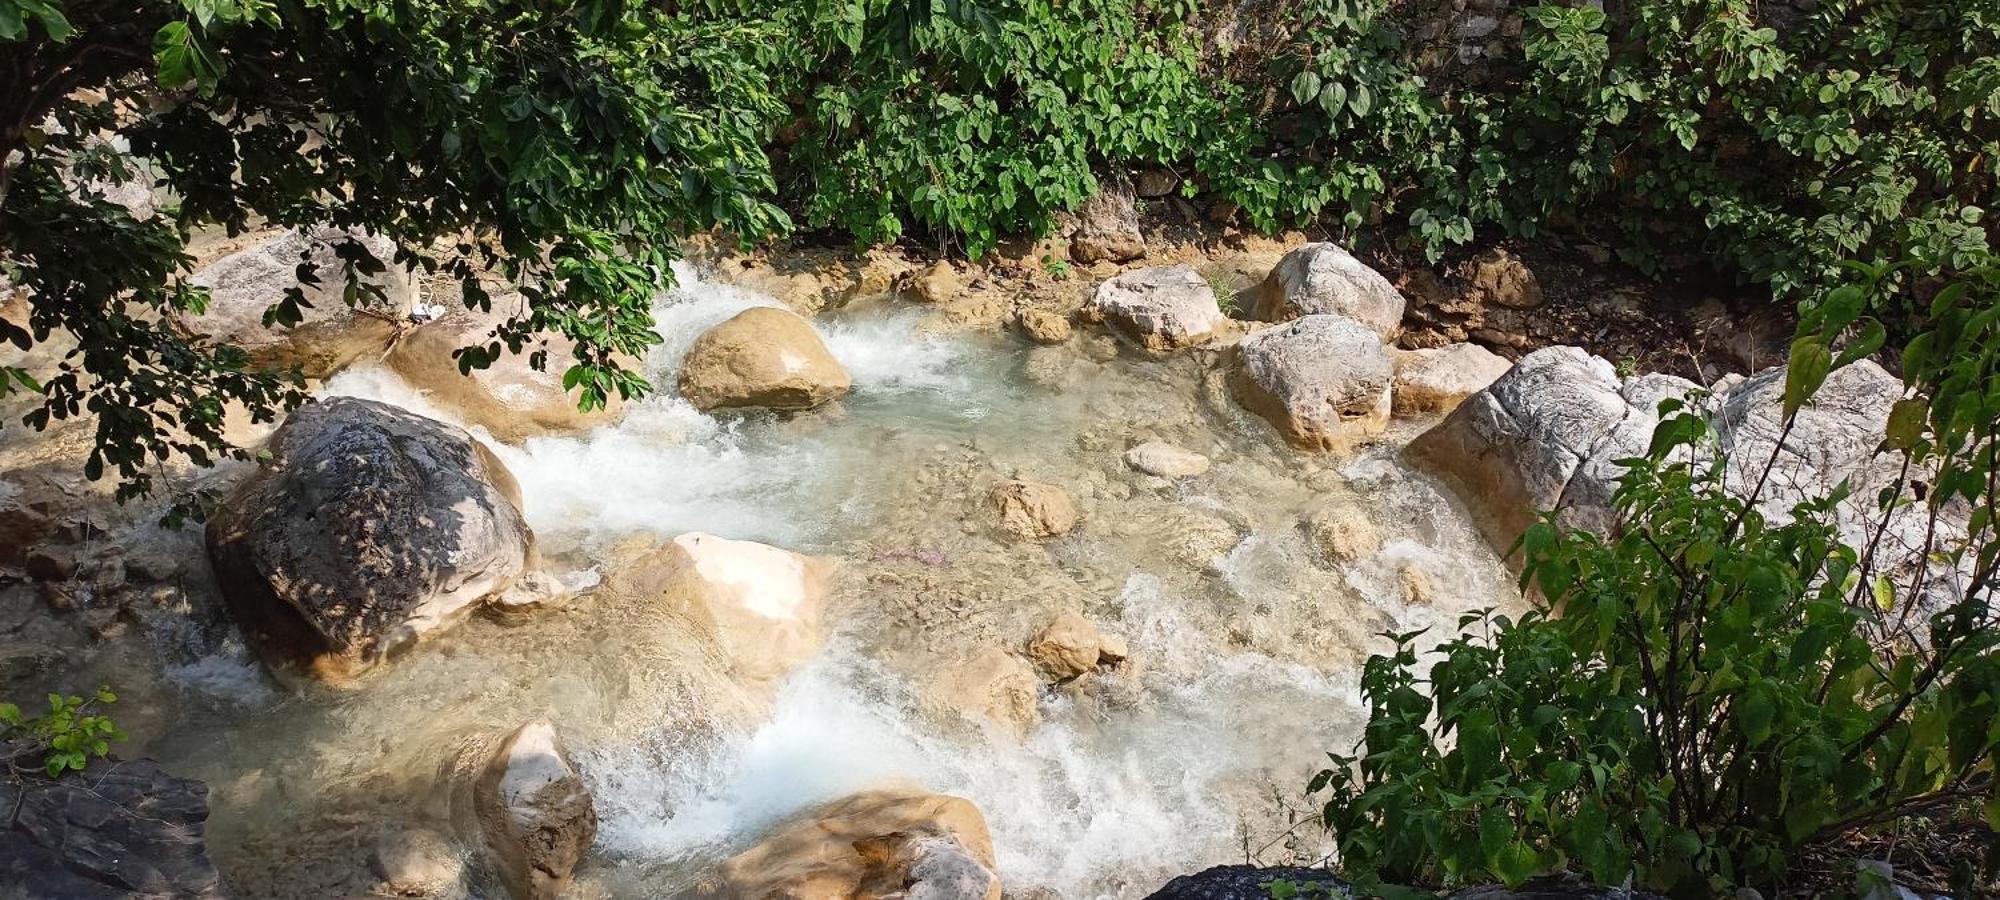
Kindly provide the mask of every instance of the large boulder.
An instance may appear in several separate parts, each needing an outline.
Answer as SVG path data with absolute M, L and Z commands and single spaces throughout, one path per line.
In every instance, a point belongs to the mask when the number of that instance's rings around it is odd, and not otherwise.
M 322 228 L 308 232 L 286 229 L 198 269 L 191 281 L 211 291 L 207 310 L 183 323 L 196 333 L 243 348 L 258 366 L 299 367 L 307 377 L 323 377 L 353 362 L 386 353 L 409 313 L 416 293 L 410 273 L 392 261 L 396 246 L 385 237 L 349 230 Z M 345 303 L 346 263 L 339 255 L 339 247 L 356 242 L 384 265 L 382 273 L 359 276 L 361 283 L 383 291 L 379 299 L 364 291 L 357 305 Z M 293 327 L 264 326 L 264 312 L 280 302 L 288 289 L 299 288 L 310 308 L 302 310 L 304 320 Z M 312 264 L 317 284 L 301 283 L 299 269 Z
M 1168 350 L 1205 342 L 1227 322 L 1218 304 L 1213 288 L 1196 270 L 1187 265 L 1142 268 L 1118 275 L 1098 285 L 1087 313 L 1150 350 Z
M 1401 352 L 1396 355 L 1393 400 L 1394 412 L 1399 415 L 1419 415 L 1448 413 L 1469 397 L 1485 389 L 1512 367 L 1512 362 L 1476 344 L 1461 343 L 1442 347 Z
M 83 773 L 51 780 L 32 770 L 0 781 L 0 808 L 11 812 L 0 827 L 0 886 L 0 896 L 34 898 L 222 898 L 219 874 L 206 853 L 207 787 L 200 781 L 170 776 L 155 762 L 143 759 L 131 761 L 94 760 Z M 0 753 L 12 749 L 0 743 Z
M 773 683 L 813 657 L 824 642 L 822 618 L 831 563 L 756 542 L 729 539 L 689 532 L 659 546 L 613 572 L 606 584 L 616 595 L 661 604 L 693 621 L 699 630 L 714 637 L 734 676 L 751 683 Z
M 560 896 L 595 837 L 599 822 L 592 797 L 550 722 L 537 719 L 522 726 L 500 742 L 474 787 L 474 810 L 482 834 L 507 889 L 516 900 L 548 900 Z
M 1400 330 L 1406 303 L 1404 296 L 1383 276 L 1334 243 L 1310 243 L 1286 254 L 1258 287 L 1254 311 L 1257 319 L 1280 322 L 1305 316 L 1327 314 L 1349 317 L 1371 328 L 1384 339 L 1393 339 Z
M 1574 347 L 1552 347 L 1527 355 L 1487 389 L 1464 401 L 1451 415 L 1410 444 L 1409 453 L 1456 482 L 1492 545 L 1507 548 L 1543 511 L 1556 508 L 1576 472 L 1592 457 L 1602 439 L 1632 411 L 1613 366 Z
M 1844 480 L 1852 487 L 1849 498 L 1835 508 L 1834 523 L 1849 544 L 1865 546 L 1883 517 L 1875 502 L 1880 490 L 1894 486 L 1901 466 L 1895 456 L 1878 454 L 1890 408 L 1902 394 L 1901 382 L 1870 360 L 1835 370 L 1784 436 L 1782 401 L 1786 372 L 1781 366 L 1744 379 L 1724 379 L 1700 402 L 1695 383 L 1655 373 L 1621 380 L 1608 362 L 1568 346 L 1534 352 L 1411 444 L 1411 454 L 1455 483 L 1496 549 L 1510 547 L 1541 510 L 1557 510 L 1570 526 L 1606 533 L 1617 525 L 1613 498 L 1624 469 L 1616 461 L 1645 453 L 1663 400 L 1679 399 L 1710 419 L 1727 460 L 1724 486 L 1741 497 L 1753 493 L 1767 463 L 1773 466 L 1756 498 L 1760 512 L 1772 521 L 1785 521 L 1800 500 L 1825 496 Z M 1922 564 L 1923 516 L 1917 508 L 1892 511 L 1883 538 L 1884 559 L 1891 569 Z
M 699 409 L 761 407 L 782 410 L 801 410 L 815 407 L 848 393 L 852 382 L 846 370 L 832 355 L 821 338 L 806 320 L 786 310 L 759 307 L 746 310 L 699 336 L 684 356 L 679 377 L 679 392 Z
M 1231 390 L 1242 405 L 1271 422 L 1290 444 L 1306 449 L 1344 451 L 1384 429 L 1390 415 L 1393 366 L 1377 332 L 1353 319 L 1330 315 L 1310 315 L 1264 331 L 1241 342 L 1230 378 Z
M 531 566 L 535 541 L 520 511 L 519 488 L 511 475 L 486 447 L 461 429 L 375 401 L 336 397 L 302 407 L 271 437 L 269 464 L 245 480 L 211 517 L 205 538 L 223 596 L 249 644 L 273 671 L 339 682 L 455 624 L 486 599 L 505 590 Z
M 1077 228 L 1071 239 L 1071 256 L 1076 262 L 1088 264 L 1100 261 L 1127 262 L 1146 256 L 1146 247 L 1139 225 L 1134 188 L 1128 179 L 1113 177 L 1103 181 L 1098 192 L 1086 201 L 1076 212 Z
M 863 792 L 811 810 L 773 829 L 760 843 L 729 860 L 694 895 L 707 900 L 972 900 L 1000 900 L 1001 890 L 991 837 L 982 814 L 972 803 L 957 797 L 898 789 Z
M 523 309 L 520 294 L 494 295 L 488 312 L 460 307 L 406 332 L 387 357 L 387 365 L 434 402 L 505 441 L 516 441 L 543 433 L 575 431 L 614 420 L 621 413 L 621 401 L 614 393 L 610 406 L 587 413 L 579 410 L 579 397 L 563 388 L 563 372 L 574 363 L 572 341 L 549 333 L 519 353 L 504 353 L 488 367 L 461 374 L 453 350 L 493 342 L 493 331 Z M 530 352 L 547 352 L 545 370 L 532 367 Z

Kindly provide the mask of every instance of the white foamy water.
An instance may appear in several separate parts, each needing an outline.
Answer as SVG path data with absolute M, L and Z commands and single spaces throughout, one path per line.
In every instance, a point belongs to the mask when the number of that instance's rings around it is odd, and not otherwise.
M 801 809 L 886 783 L 906 782 L 973 800 L 990 822 L 1005 884 L 1012 890 L 1043 888 L 1069 898 L 1128 896 L 1149 891 L 1174 874 L 1218 862 L 1217 846 L 1270 834 L 1263 823 L 1247 828 L 1242 811 L 1262 792 L 1296 793 L 1314 759 L 1293 749 L 1317 744 L 1357 715 L 1359 700 L 1354 680 L 1223 648 L 1183 618 L 1157 578 L 1135 574 L 1119 598 L 1120 615 L 1106 624 L 1132 635 L 1135 654 L 1162 662 L 1153 672 L 1122 676 L 1110 703 L 1097 696 L 1044 695 L 1042 725 L 1019 745 L 974 742 L 944 733 L 919 715 L 911 686 L 839 645 L 787 682 L 768 723 L 695 754 L 663 752 L 654 744 L 598 748 L 588 767 L 600 798 L 613 798 L 603 813 L 601 844 L 618 859 L 675 862 L 720 858 L 743 848 L 766 828 Z

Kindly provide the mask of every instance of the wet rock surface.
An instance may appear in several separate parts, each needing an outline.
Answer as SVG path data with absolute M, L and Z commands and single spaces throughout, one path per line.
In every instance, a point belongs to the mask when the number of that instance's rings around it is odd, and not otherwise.
M 694 896 L 709 900 L 764 900 L 775 896 L 803 900 L 888 900 L 894 898 L 937 900 L 1000 900 L 1001 890 L 990 833 L 979 809 L 961 798 L 902 789 L 863 792 L 810 811 L 772 830 L 761 842 L 728 861 Z
M 494 329 L 525 310 L 525 302 L 518 292 L 492 296 L 490 311 L 461 308 L 450 310 L 439 318 L 407 329 L 386 359 L 386 365 L 414 386 L 427 392 L 429 398 L 471 424 L 481 426 L 503 441 L 593 427 L 613 420 L 622 412 L 623 402 L 613 391 L 607 406 L 586 413 L 579 408 L 580 395 L 564 390 L 563 373 L 575 362 L 572 343 L 559 335 L 541 334 L 520 353 L 506 353 L 486 367 L 461 373 L 453 354 L 457 349 L 492 343 Z M 530 354 L 545 353 L 545 369 L 534 369 Z
M 131 761 L 97 760 L 84 772 L 53 780 L 30 774 L 20 781 L 0 780 L 0 808 L 13 810 L 0 841 L 0 893 L 38 900 L 58 898 L 223 898 L 218 871 L 207 855 L 204 833 L 209 811 L 206 786 L 197 780 L 175 777 L 150 760 Z M 13 749 L 0 744 L 0 753 Z

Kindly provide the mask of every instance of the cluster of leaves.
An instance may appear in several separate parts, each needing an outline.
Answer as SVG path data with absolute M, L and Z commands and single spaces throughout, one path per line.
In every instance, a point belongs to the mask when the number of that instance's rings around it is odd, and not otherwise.
M 111 742 L 126 740 L 125 736 L 106 715 L 96 711 L 99 707 L 115 703 L 117 698 L 107 687 L 101 687 L 89 698 L 48 694 L 46 712 L 29 717 L 14 703 L 0 703 L 0 744 L 4 744 L 10 768 L 27 759 L 49 777 L 58 777 L 68 772 L 83 772 L 91 759 L 108 756 Z
M 1880 451 L 1903 475 L 1874 498 L 1849 498 L 1846 484 L 1768 520 L 1758 503 L 1763 477 L 1745 494 L 1707 420 L 1669 400 L 1646 456 L 1629 459 L 1616 499 L 1622 525 L 1612 537 L 1567 530 L 1552 516 L 1523 535 L 1524 580 L 1544 600 L 1522 617 L 1470 616 L 1429 661 L 1413 647 L 1417 634 L 1395 635 L 1396 652 L 1369 660 L 1362 681 L 1370 716 L 1358 753 L 1336 756 L 1310 787 L 1329 792 L 1323 816 L 1355 874 L 1389 883 L 1433 885 L 1499 880 L 1515 885 L 1536 874 L 1569 869 L 1608 884 L 1635 882 L 1682 896 L 1722 896 L 1737 886 L 1778 887 L 1797 849 L 1915 813 L 1977 806 L 2000 828 L 2000 654 L 1991 601 L 2000 587 L 2000 448 L 2000 267 L 1988 262 L 1943 285 L 1914 276 L 1931 265 L 1856 267 L 1855 282 L 1804 306 L 1783 401 L 1785 430 L 1830 374 L 1881 346 L 1883 328 L 1865 316 L 1871 306 L 1895 310 L 1921 292 L 1930 298 L 1902 360 L 1907 395 L 1894 407 Z M 1893 508 L 1916 514 L 1925 538 L 1908 578 L 1891 580 L 1881 537 Z M 1879 504 L 1881 526 L 1859 546 L 1843 543 L 1835 508 L 1851 502 Z M 1926 614 L 1915 635 L 1894 627 L 1914 609 Z M 1979 876 L 1966 859 L 1958 876 L 1969 886 Z M 1753 473 L 1776 464 L 1775 449 Z
M 0 81 L 0 279 L 27 294 L 27 321 L 0 321 L 0 338 L 20 348 L 74 342 L 48 378 L 17 367 L 0 372 L 11 389 L 40 390 L 44 403 L 27 420 L 34 428 L 88 413 L 99 426 L 89 474 L 118 473 L 125 496 L 149 490 L 154 462 L 240 453 L 221 436 L 225 405 L 240 404 L 253 419 L 268 420 L 303 398 L 297 373 L 258 371 L 238 348 L 201 339 L 180 324 L 204 310 L 207 293 L 189 281 L 188 237 L 197 229 L 263 226 L 368 228 L 397 242 L 395 260 L 373 260 L 358 242 L 342 249 L 349 302 L 366 301 L 354 279 L 389 263 L 456 277 L 468 306 L 490 306 L 481 278 L 493 272 L 521 287 L 528 308 L 459 356 L 462 369 L 489 364 L 503 352 L 528 352 L 537 366 L 549 363 L 540 334 L 561 334 L 575 346 L 563 375 L 587 408 L 649 389 L 639 374 L 619 365 L 657 341 L 648 312 L 678 250 L 674 236 L 719 225 L 749 238 L 788 228 L 762 146 L 783 107 L 754 58 L 779 40 L 770 21 L 718 21 L 605 1 L 545 5 L 492 4 L 465 0 L 149 0 L 135 6 L 91 0 L 0 0 L 0 47 L 10 62 Z M 161 216 L 139 219 L 109 197 L 136 180 L 173 198 Z M 286 326 L 304 315 L 302 291 L 273 298 L 268 323 Z M 127 149 L 147 164 L 143 172 L 119 162 Z

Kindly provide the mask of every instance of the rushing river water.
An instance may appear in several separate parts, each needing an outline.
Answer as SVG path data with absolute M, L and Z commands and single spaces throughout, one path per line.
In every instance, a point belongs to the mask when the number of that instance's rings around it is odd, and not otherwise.
M 796 809 L 895 779 L 972 799 L 989 819 L 1009 896 L 1140 897 L 1174 874 L 1255 854 L 1268 863 L 1324 853 L 1301 788 L 1323 751 L 1351 746 L 1361 717 L 1355 677 L 1381 630 L 1454 625 L 1461 611 L 1520 602 L 1506 572 L 1451 499 L 1402 464 L 1395 449 L 1415 425 L 1400 425 L 1385 445 L 1342 460 L 1296 454 L 1227 400 L 1206 353 L 1148 358 L 1089 335 L 1060 347 L 1031 347 L 998 332 L 931 332 L 921 313 L 896 307 L 832 312 L 815 322 L 856 383 L 838 406 L 790 418 L 704 416 L 670 395 L 634 403 L 615 425 L 495 447 L 522 484 L 526 513 L 555 569 L 586 589 L 623 540 L 697 530 L 839 559 L 826 649 L 764 701 L 744 700 L 645 611 L 588 602 L 515 628 L 476 619 L 344 692 L 281 693 L 234 647 L 209 648 L 170 671 L 184 698 L 181 713 L 151 752 L 213 787 L 212 853 L 244 895 L 327 896 L 342 889 L 379 828 L 421 813 L 427 787 L 458 734 L 503 730 L 536 714 L 556 720 L 594 787 L 603 827 L 578 885 L 583 896 L 666 897 Z M 939 714 L 924 698 L 927 680 L 983 646 L 1016 649 L 1056 612 L 1071 607 L 1131 641 L 1133 665 L 1041 698 L 1042 724 L 1021 741 L 996 740 Z M 1042 544 L 1000 537 L 984 504 L 993 482 L 1018 475 L 1062 485 L 1078 496 L 1085 518 L 1076 532 Z M 670 389 L 679 356 L 699 331 L 749 306 L 774 302 L 684 273 L 658 310 L 665 343 L 648 360 L 649 378 Z M 1300 522 L 1330 504 L 1358 509 L 1383 535 L 1380 551 L 1341 565 L 1316 557 Z M 1124 450 L 1143 440 L 1162 439 L 1213 457 L 1208 474 L 1171 484 L 1127 469 Z M 386 370 L 363 368 L 332 378 L 323 393 L 375 397 L 450 420 Z

